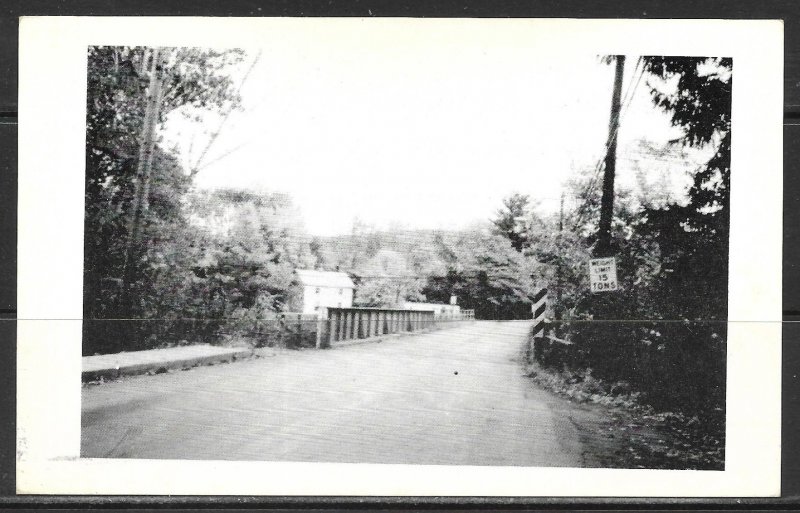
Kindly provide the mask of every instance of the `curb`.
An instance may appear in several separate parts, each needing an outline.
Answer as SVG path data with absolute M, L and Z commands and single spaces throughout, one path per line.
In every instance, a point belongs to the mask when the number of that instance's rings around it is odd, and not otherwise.
M 249 358 L 254 355 L 254 351 L 249 349 L 233 349 L 227 352 L 209 355 L 196 356 L 156 362 L 147 362 L 82 371 L 81 375 L 83 383 L 105 379 L 114 379 L 124 376 L 128 376 L 146 374 L 151 372 L 156 374 L 165 372 L 169 370 L 182 369 L 205 365 L 210 365 L 220 363 L 229 363 L 241 359 Z

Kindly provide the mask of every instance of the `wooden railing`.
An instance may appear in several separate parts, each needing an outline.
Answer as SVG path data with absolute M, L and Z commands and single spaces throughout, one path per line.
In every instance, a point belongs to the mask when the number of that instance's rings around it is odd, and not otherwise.
M 436 327 L 437 323 L 434 317 L 433 311 L 421 311 L 398 309 L 360 308 L 327 308 L 327 319 L 321 319 L 317 332 L 317 348 L 329 347 L 336 342 L 372 338 L 390 334 L 412 332 Z

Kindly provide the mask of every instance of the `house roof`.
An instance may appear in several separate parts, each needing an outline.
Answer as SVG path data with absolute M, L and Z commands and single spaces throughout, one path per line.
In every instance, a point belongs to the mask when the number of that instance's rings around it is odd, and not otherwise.
M 348 288 L 355 288 L 354 283 L 346 273 L 342 272 L 337 272 L 310 270 L 302 270 L 298 269 L 296 272 L 300 281 L 303 285 L 323 287 Z

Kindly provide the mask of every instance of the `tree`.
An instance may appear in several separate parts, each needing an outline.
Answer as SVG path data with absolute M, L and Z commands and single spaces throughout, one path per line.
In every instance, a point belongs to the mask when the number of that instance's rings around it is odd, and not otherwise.
M 648 57 L 644 59 L 646 69 L 656 80 L 648 82 L 654 104 L 669 114 L 673 125 L 681 128 L 684 134 L 677 142 L 685 146 L 700 147 L 712 144 L 716 145 L 716 152 L 707 165 L 694 175 L 693 184 L 689 191 L 690 200 L 685 221 L 694 229 L 726 229 L 729 207 L 730 179 L 730 152 L 732 84 L 732 60 L 727 58 Z M 667 87 L 674 83 L 673 88 Z
M 328 261 L 324 251 L 324 246 L 322 241 L 318 236 L 313 236 L 309 244 L 309 249 L 315 260 L 313 268 L 316 269 L 326 269 L 328 265 Z
M 87 172 L 87 199 L 93 199 L 99 188 L 117 188 L 135 178 L 130 171 L 136 161 L 144 119 L 146 88 L 149 79 L 146 64 L 150 49 L 142 47 L 90 47 L 87 56 L 87 136 L 86 140 Z M 179 111 L 185 116 L 197 118 L 203 110 L 227 111 L 240 105 L 240 98 L 230 75 L 232 70 L 243 58 L 243 52 L 238 50 L 220 51 L 189 48 L 161 48 L 162 62 L 161 68 L 162 93 L 159 104 L 157 124 L 161 126 L 172 113 Z
M 515 193 L 503 200 L 504 208 L 498 210 L 495 219 L 492 220 L 496 233 L 507 238 L 511 243 L 514 249 L 521 252 L 527 243 L 527 239 L 525 225 L 528 215 L 529 196 Z
M 385 307 L 402 308 L 405 301 L 415 301 L 421 299 L 420 290 L 424 283 L 424 277 L 416 275 L 406 258 L 406 256 L 397 251 L 386 249 L 381 249 L 367 262 L 359 270 L 354 273 L 359 283 L 355 299 L 357 305 L 372 307 Z
M 528 235 L 528 247 L 523 253 L 527 258 L 536 262 L 537 278 L 542 285 L 546 284 L 554 293 L 549 296 L 554 311 L 559 317 L 574 318 L 581 317 L 580 309 L 590 295 L 586 267 L 586 263 L 591 256 L 591 246 L 578 234 L 571 230 L 558 231 L 558 218 L 541 219 L 537 217 L 529 224 Z M 554 290 L 557 286 L 561 290 Z
M 121 312 L 117 310 L 123 287 L 123 267 L 131 226 L 131 218 L 138 189 L 144 188 L 141 219 L 142 235 L 132 249 L 130 295 L 142 294 L 146 283 L 153 280 L 145 257 L 172 227 L 179 227 L 181 221 L 180 197 L 188 191 L 190 180 L 171 151 L 156 142 L 152 156 L 152 169 L 145 184 L 137 174 L 145 111 L 145 90 L 149 81 L 148 69 L 149 49 L 141 47 L 90 47 L 87 56 L 86 178 L 85 199 L 84 304 L 86 351 L 103 350 L 104 340 L 119 341 L 127 338 L 123 333 L 108 333 L 109 322 L 91 322 L 93 318 L 139 317 L 147 310 L 142 296 L 131 302 L 132 311 Z M 231 76 L 231 69 L 243 59 L 243 52 L 161 48 L 160 78 L 163 82 L 156 124 L 161 127 L 171 114 L 179 112 L 188 116 L 210 110 L 228 110 L 240 104 Z
M 219 275 L 224 286 L 219 286 L 232 308 L 253 308 L 256 304 L 263 305 L 270 311 L 284 310 L 294 278 L 293 273 L 295 269 L 312 267 L 314 260 L 298 219 L 298 214 L 287 196 L 280 194 L 255 193 L 233 189 L 223 189 L 192 195 L 190 204 L 193 214 L 192 232 L 200 233 L 205 254 L 203 260 L 203 271 L 197 275 Z
M 541 275 L 541 269 L 536 262 L 524 256 L 512 246 L 509 240 L 498 235 L 487 235 L 480 233 L 465 233 L 452 244 L 440 250 L 445 259 L 446 274 L 439 276 L 430 276 L 423 292 L 429 300 L 447 303 L 451 295 L 457 296 L 459 304 L 462 308 L 475 310 L 476 317 L 486 319 L 512 319 L 529 318 L 531 298 L 537 289 L 536 277 Z
M 713 144 L 717 149 L 706 165 L 694 174 L 687 205 L 673 203 L 660 208 L 646 208 L 637 230 L 643 238 L 657 245 L 662 255 L 662 265 L 659 283 L 665 313 L 681 318 L 713 319 L 724 320 L 727 316 L 728 244 L 729 238 L 732 60 L 726 58 L 648 57 L 644 59 L 646 69 L 655 79 L 649 83 L 654 104 L 671 115 L 672 125 L 682 128 L 683 136 L 678 142 L 684 146 L 700 147 Z
M 717 150 L 707 164 L 693 174 L 693 181 L 685 200 L 650 200 L 642 189 L 635 198 L 630 191 L 618 191 L 612 227 L 613 241 L 618 261 L 618 274 L 625 295 L 588 297 L 583 307 L 587 312 L 617 318 L 685 319 L 725 319 L 727 304 L 727 259 L 730 171 L 730 116 L 731 64 L 729 59 L 674 57 L 644 57 L 644 66 L 654 105 L 668 113 L 673 124 L 682 129 L 683 135 L 666 148 L 654 148 L 650 145 L 640 145 L 656 159 L 668 153 L 686 156 L 680 148 L 714 145 Z M 594 244 L 599 196 L 590 176 L 584 175 L 573 181 L 572 185 L 581 205 L 581 210 L 568 216 L 568 225 L 572 225 L 589 246 Z

